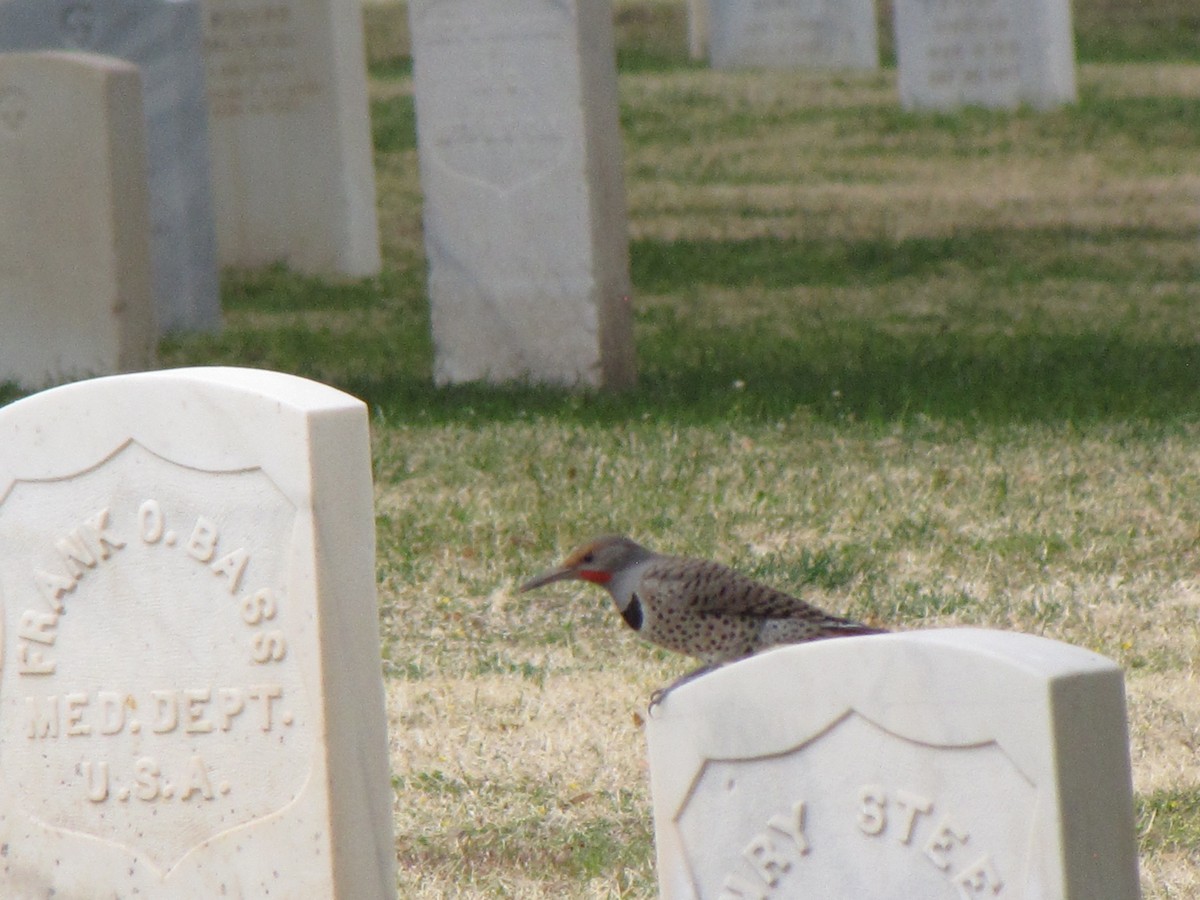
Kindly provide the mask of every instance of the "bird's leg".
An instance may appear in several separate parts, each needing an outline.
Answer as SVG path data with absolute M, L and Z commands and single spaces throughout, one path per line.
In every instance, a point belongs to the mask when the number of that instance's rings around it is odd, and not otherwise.
M 657 705 L 664 701 L 669 693 L 682 685 L 718 668 L 721 663 L 712 663 L 697 668 L 679 677 L 666 687 L 657 689 L 651 694 L 648 709 L 651 713 Z

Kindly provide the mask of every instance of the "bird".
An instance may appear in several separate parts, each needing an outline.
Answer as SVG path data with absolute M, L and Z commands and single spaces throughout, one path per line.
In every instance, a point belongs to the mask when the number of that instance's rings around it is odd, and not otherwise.
M 796 597 L 752 579 L 716 561 L 659 554 L 623 535 L 613 534 L 596 537 L 573 550 L 560 565 L 545 571 L 524 582 L 519 589 L 522 593 L 562 580 L 583 580 L 607 589 L 625 623 L 642 637 L 659 646 L 696 658 L 704 665 L 667 689 L 719 666 L 751 656 L 770 647 L 845 636 L 879 634 L 886 630 L 828 613 Z

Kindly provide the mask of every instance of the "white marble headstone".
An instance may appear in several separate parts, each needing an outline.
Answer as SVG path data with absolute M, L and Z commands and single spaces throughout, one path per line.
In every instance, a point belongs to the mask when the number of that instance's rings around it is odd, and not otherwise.
M 1075 647 L 1027 635 L 964 629 L 849 638 L 783 648 L 734 664 L 679 687 L 653 710 L 647 725 L 660 883 L 665 900 L 727 900 L 796 897 L 945 900 L 1137 900 L 1139 892 L 1122 672 L 1106 658 Z
M 218 271 L 209 171 L 209 150 L 198 0 L 0 0 L 0 51 L 69 50 L 115 56 L 141 68 L 152 229 L 153 288 L 160 332 L 214 330 L 220 323 Z
M 219 256 L 223 265 L 254 267 L 281 262 L 303 272 L 367 276 L 380 271 L 380 254 L 360 3 L 337 0 L 202 0 L 210 134 Z
M 943 109 L 972 105 L 994 108 L 1014 108 L 1024 103 L 1043 110 L 1076 101 L 1074 42 L 1069 0 L 894 0 L 894 19 L 900 100 L 905 107 Z
M 522 380 L 563 385 L 626 386 L 634 380 L 629 270 L 611 4 L 581 0 L 413 0 L 410 6 L 419 148 L 437 382 Z
M 381 900 L 395 896 L 391 809 L 374 583 L 374 532 L 367 420 L 364 404 L 324 385 L 273 372 L 215 368 L 116 376 L 57 387 L 0 410 L 0 897 L 111 897 L 174 900 L 265 897 Z
M 79 53 L 0 53 L 0 379 L 34 389 L 75 378 L 150 367 L 156 340 L 151 280 L 150 235 L 141 90 L 137 67 L 113 58 Z
M 748 68 L 770 68 L 785 69 L 818 68 L 875 69 L 879 64 L 878 36 L 874 0 L 706 0 L 708 37 L 712 66 L 719 69 Z

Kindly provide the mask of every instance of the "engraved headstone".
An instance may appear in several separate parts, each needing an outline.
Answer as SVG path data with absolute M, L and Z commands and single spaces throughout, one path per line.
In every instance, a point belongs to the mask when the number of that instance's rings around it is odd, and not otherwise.
M 78 50 L 120 58 L 141 67 L 152 234 L 153 286 L 159 331 L 212 330 L 219 326 L 220 312 L 216 241 L 210 193 L 207 124 L 198 0 L 0 0 L 0 51 L 45 50 Z
M 894 19 L 900 100 L 906 108 L 948 109 L 968 105 L 996 108 L 1014 108 L 1022 104 L 1044 109 L 1076 101 L 1074 44 L 1069 0 L 895 0 Z
M 366 276 L 380 271 L 380 255 L 360 3 L 329 0 L 202 0 L 213 183 L 219 257 L 223 265 L 254 267 L 283 262 L 302 272 Z
M 440 383 L 523 379 L 551 384 L 624 387 L 634 380 L 629 270 L 611 4 L 578 0 L 413 0 L 409 7 L 413 42 L 418 138 L 435 351 L 435 379 Z
M 1080 648 L 1028 635 L 965 629 L 861 637 L 783 648 L 716 671 L 677 688 L 652 712 L 647 727 L 660 883 L 664 900 L 732 900 L 774 897 L 951 900 L 1137 900 L 1139 895 L 1129 753 L 1122 672 L 1110 660 Z
M 0 53 L 0 379 L 33 388 L 81 377 L 150 367 L 156 336 L 151 288 L 150 237 L 140 79 L 136 66 L 112 58 L 80 53 Z
M 880 65 L 874 0 L 708 0 L 708 38 L 712 67 L 720 69 L 747 68 L 777 68 L 874 69 Z
M 363 403 L 324 385 L 273 372 L 215 368 L 114 376 L 55 388 L 0 409 L 0 896 L 176 900 L 266 897 L 378 900 L 395 897 L 391 808 L 374 584 L 374 534 L 367 418 Z

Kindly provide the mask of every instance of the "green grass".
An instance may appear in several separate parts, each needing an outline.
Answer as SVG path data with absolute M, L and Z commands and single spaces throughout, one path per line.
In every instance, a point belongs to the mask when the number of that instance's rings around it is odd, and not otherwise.
M 384 154 L 415 150 L 416 146 L 416 131 L 414 101 L 411 93 L 371 102 L 371 111 L 373 147 L 376 153 Z M 375 72 L 375 77 L 379 80 L 410 76 L 411 72 L 398 75 L 390 70 L 386 75 Z
M 1168 4 L 1110 4 L 1081 2 L 1075 4 L 1076 50 L 1078 59 L 1083 62 L 1140 62 L 1155 61 L 1200 62 L 1200 15 L 1186 3 Z
M 1188 240 L 1189 233 L 1142 227 L 1134 229 L 1098 229 L 1093 233 L 1073 228 L 1027 229 L 1018 234 L 1008 229 L 900 239 L 881 237 L 855 239 L 754 237 L 740 240 L 647 240 L 634 242 L 631 248 L 632 270 L 636 286 L 651 293 L 666 293 L 688 284 L 735 288 L 785 288 L 803 286 L 884 288 L 911 279 L 929 280 L 956 274 L 967 268 L 981 286 L 1015 288 L 1052 279 L 1102 281 L 1115 285 L 1129 285 L 1148 280 L 1185 282 L 1200 273 L 1200 264 L 1181 259 L 1138 259 L 1112 253 L 1113 248 Z
M 774 420 L 801 409 L 826 420 L 883 423 L 923 416 L 981 422 L 1126 419 L 1193 422 L 1199 413 L 1200 348 L 1174 333 L 1177 317 L 1186 320 L 1195 295 L 1192 263 L 1145 252 L 1156 243 L 1190 240 L 1186 234 L 1143 228 L 1088 234 L 1069 229 L 913 238 L 904 241 L 758 238 L 737 241 L 643 240 L 632 245 L 632 272 L 639 291 L 662 296 L 719 288 L 731 291 L 874 290 L 883 306 L 864 317 L 839 314 L 835 300 L 806 303 L 801 307 L 745 300 L 739 329 L 731 331 L 723 318 L 698 316 L 677 304 L 655 304 L 639 312 L 642 390 L 626 396 L 586 395 L 564 399 L 558 391 L 518 387 L 500 390 L 469 387 L 437 392 L 427 384 L 431 357 L 421 269 L 390 270 L 379 278 L 335 286 L 278 269 L 226 279 L 225 309 L 244 323 L 215 337 L 174 339 L 163 346 L 163 356 L 182 363 L 187 356 L 297 371 L 339 384 L 368 399 L 383 414 L 453 416 L 468 407 L 478 419 L 554 413 L 583 422 L 610 422 L 644 414 L 677 421 Z M 1039 304 L 1006 294 L 1037 295 L 1038 284 L 1101 284 L 1113 294 L 1104 320 L 1087 329 Z M 949 278 L 937 308 L 913 314 L 886 301 L 910 289 Z M 1158 293 L 1153 311 L 1135 295 L 1152 284 Z
M 1155 849 L 1195 851 L 1200 845 L 1200 791 L 1190 790 L 1184 791 L 1173 790 L 1169 791 L 1157 791 L 1150 795 L 1139 798 L 1136 811 L 1143 846 Z
M 1104 2 L 1077 9 L 1081 103 L 1058 111 L 910 113 L 895 104 L 895 74 L 712 73 L 687 61 L 680 2 L 620 2 L 617 19 L 639 383 L 619 395 L 519 385 L 433 387 L 411 80 L 403 9 L 370 9 L 371 103 L 385 266 L 380 277 L 343 283 L 280 270 L 225 273 L 223 333 L 173 338 L 159 348 L 163 365 L 261 365 L 324 380 L 368 400 L 372 414 L 381 616 L 392 732 L 401 897 L 654 897 L 656 888 L 640 717 L 649 692 L 690 666 L 628 635 L 600 591 L 562 587 L 523 596 L 514 587 L 590 533 L 625 531 L 664 551 L 712 556 L 835 610 L 900 628 L 971 624 L 1039 633 L 1107 653 L 1127 669 L 1144 891 L 1153 900 L 1194 897 L 1200 889 L 1200 770 L 1197 766 L 1200 561 L 1200 205 L 1200 55 L 1161 4 L 1138 4 L 1140 23 L 1119 25 L 1128 7 Z

